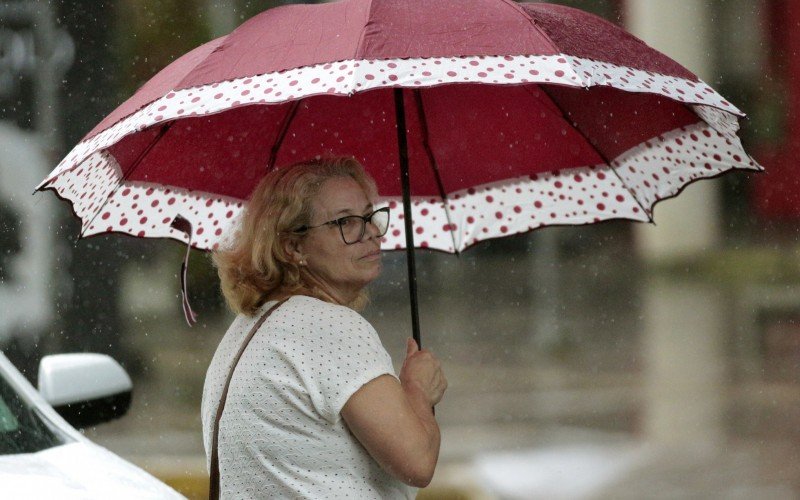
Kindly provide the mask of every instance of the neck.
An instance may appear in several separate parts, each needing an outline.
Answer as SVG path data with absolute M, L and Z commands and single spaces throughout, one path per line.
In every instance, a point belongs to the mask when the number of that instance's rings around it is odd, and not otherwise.
M 303 273 L 303 279 L 307 284 L 309 291 L 314 295 L 323 300 L 337 304 L 347 306 L 351 304 L 358 298 L 360 290 L 341 290 L 330 286 L 309 273 Z

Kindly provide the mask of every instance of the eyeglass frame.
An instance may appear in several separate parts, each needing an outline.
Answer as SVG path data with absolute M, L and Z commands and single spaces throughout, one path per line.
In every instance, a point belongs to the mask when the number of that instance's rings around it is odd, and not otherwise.
M 313 226 L 305 225 L 299 227 L 292 232 L 297 233 L 306 233 L 308 230 L 321 227 L 328 225 L 337 225 L 343 242 L 347 245 L 355 244 L 363 240 L 366 230 L 367 224 L 371 223 L 377 227 L 372 221 L 375 214 L 379 212 L 387 214 L 387 219 L 386 228 L 382 234 L 378 234 L 379 237 L 384 235 L 388 232 L 389 222 L 391 214 L 390 207 L 387 206 L 373 211 L 368 215 L 364 216 L 358 215 L 349 215 L 321 223 Z M 361 231 L 359 236 L 354 242 L 348 242 L 345 237 L 342 225 L 344 219 L 360 219 L 362 222 Z

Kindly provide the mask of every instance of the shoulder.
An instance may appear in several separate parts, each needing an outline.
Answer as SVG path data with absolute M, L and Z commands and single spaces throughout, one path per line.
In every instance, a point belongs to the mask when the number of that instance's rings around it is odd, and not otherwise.
M 296 326 L 312 326 L 316 329 L 351 329 L 355 328 L 375 331 L 366 319 L 357 312 L 348 307 L 327 302 L 313 297 L 298 295 L 290 298 L 276 311 L 276 315 L 282 319 Z
M 310 354 L 338 360 L 342 356 L 353 359 L 357 358 L 374 359 L 379 355 L 388 357 L 378 334 L 371 324 L 357 312 L 345 306 L 329 303 L 315 298 L 304 296 L 294 296 L 278 308 L 281 312 L 268 327 L 283 333 L 271 336 L 274 348 Z

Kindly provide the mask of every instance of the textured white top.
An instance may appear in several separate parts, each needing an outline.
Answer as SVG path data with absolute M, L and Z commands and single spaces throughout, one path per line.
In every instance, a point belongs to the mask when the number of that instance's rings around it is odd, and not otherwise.
M 297 498 L 413 498 L 416 491 L 387 474 L 349 431 L 339 413 L 345 403 L 362 385 L 383 374 L 395 375 L 391 360 L 374 329 L 364 318 L 351 309 L 303 296 L 295 296 L 276 309 L 255 335 L 243 354 L 232 379 L 219 433 L 220 490 L 223 498 L 247 499 L 284 497 Z M 254 324 L 275 302 L 268 302 L 252 318 L 240 314 L 233 322 L 219 345 L 206 375 L 201 408 L 205 450 L 209 462 L 214 420 L 225 381 L 236 352 Z

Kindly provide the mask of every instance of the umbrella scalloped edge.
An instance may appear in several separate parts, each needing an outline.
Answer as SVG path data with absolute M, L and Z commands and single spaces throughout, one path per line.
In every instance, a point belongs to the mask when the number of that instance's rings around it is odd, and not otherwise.
M 243 206 L 243 201 L 234 198 L 145 182 L 123 181 L 121 169 L 111 155 L 96 152 L 81 167 L 56 178 L 47 189 L 54 189 L 58 196 L 70 202 L 74 213 L 82 221 L 81 236 L 85 237 L 105 233 L 121 233 L 139 237 L 168 238 L 188 243 L 188 235 L 170 226 L 174 219 L 180 215 L 192 224 L 192 247 L 204 250 L 213 250 L 221 243 L 232 227 Z M 86 190 L 78 188 L 86 186 Z
M 702 117 L 721 131 L 736 130 L 741 112 L 705 83 L 566 55 L 536 56 L 475 56 L 419 59 L 355 60 L 321 64 L 172 91 L 99 133 L 78 143 L 36 189 L 48 188 L 58 176 L 85 163 L 92 155 L 117 143 L 124 137 L 162 123 L 190 116 L 200 116 L 218 113 L 241 106 L 274 104 L 322 94 L 347 95 L 374 89 L 392 87 L 422 88 L 455 83 L 479 83 L 499 85 L 515 85 L 537 83 L 585 87 L 603 85 L 626 91 L 658 94 L 699 108 Z
M 623 219 L 644 222 L 652 221 L 652 209 L 658 202 L 675 196 L 689 184 L 697 180 L 715 177 L 732 169 L 759 171 L 764 170 L 745 153 L 738 139 L 732 140 L 703 122 L 669 132 L 635 147 L 613 160 L 611 166 L 601 165 L 562 170 L 555 172 L 507 180 L 449 194 L 447 207 L 437 198 L 415 198 L 411 207 L 415 231 L 415 247 L 428 248 L 447 252 L 462 251 L 481 241 L 528 232 L 545 226 L 590 224 L 606 220 Z M 397 198 L 384 198 L 383 202 L 401 213 L 393 217 L 381 247 L 387 250 L 406 248 L 401 199 Z
M 732 169 L 762 170 L 743 150 L 738 138 L 733 139 L 702 122 L 669 132 L 637 146 L 614 159 L 611 166 L 595 165 L 507 180 L 450 193 L 447 206 L 438 198 L 414 198 L 412 208 L 415 232 L 415 246 L 450 252 L 461 251 L 483 240 L 527 232 L 544 226 L 588 224 L 611 219 L 650 220 L 653 204 L 675 195 L 688 184 L 699 179 L 713 177 Z M 61 197 L 71 202 L 75 213 L 83 221 L 82 236 L 115 232 L 141 237 L 171 238 L 187 243 L 186 235 L 169 226 L 178 214 L 190 221 L 193 227 L 192 247 L 212 251 L 232 238 L 243 206 L 242 200 L 212 194 L 141 182 L 123 182 L 119 167 L 110 155 L 95 152 L 82 167 L 55 178 L 50 187 Z M 381 201 L 393 209 L 389 230 L 381 243 L 388 250 L 405 248 L 402 202 L 397 198 L 385 198 Z M 78 190 L 75 186 L 90 186 L 88 190 Z

